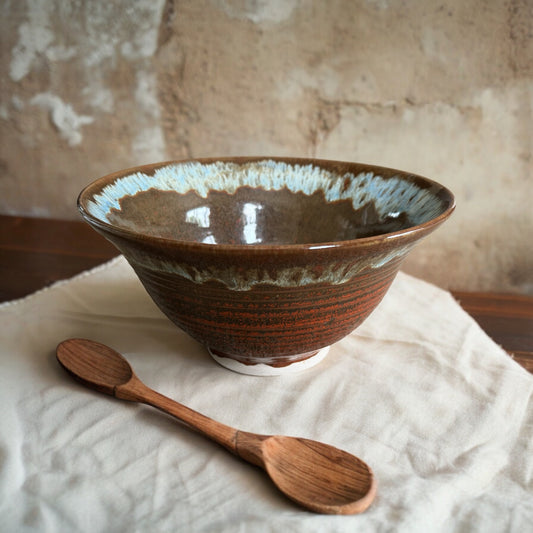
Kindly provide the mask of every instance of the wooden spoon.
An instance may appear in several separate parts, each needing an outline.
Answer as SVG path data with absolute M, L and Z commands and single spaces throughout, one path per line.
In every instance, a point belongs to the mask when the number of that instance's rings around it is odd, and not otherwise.
M 154 391 L 142 383 L 123 356 L 107 346 L 86 339 L 69 339 L 59 344 L 56 352 L 59 363 L 75 378 L 88 387 L 121 399 L 148 404 L 175 417 L 189 427 L 220 444 L 239 457 L 264 469 L 278 488 L 288 497 L 302 506 L 315 512 L 330 514 L 353 514 L 365 511 L 373 500 L 376 493 L 376 483 L 371 469 L 360 459 L 335 447 L 311 440 L 293 437 L 260 435 L 238 430 L 215 421 Z

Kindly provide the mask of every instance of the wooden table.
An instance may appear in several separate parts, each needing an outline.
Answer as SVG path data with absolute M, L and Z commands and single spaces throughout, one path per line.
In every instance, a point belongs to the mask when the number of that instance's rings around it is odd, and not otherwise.
M 80 221 L 63 221 L 0 215 L 0 302 L 22 297 L 56 281 L 70 277 L 84 270 L 105 262 L 118 254 L 116 249 L 86 224 Z M 465 310 L 470 313 L 493 339 L 507 350 L 513 358 L 533 373 L 533 297 L 518 295 L 494 293 L 481 293 L 452 291 Z

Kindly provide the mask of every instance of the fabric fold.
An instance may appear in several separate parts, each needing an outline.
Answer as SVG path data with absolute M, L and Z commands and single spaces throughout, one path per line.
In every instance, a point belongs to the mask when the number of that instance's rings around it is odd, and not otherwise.
M 448 292 L 400 272 L 378 309 L 355 331 L 332 347 L 327 357 L 317 366 L 297 374 L 265 378 L 236 374 L 217 365 L 202 346 L 174 326 L 156 307 L 125 260 L 121 256 L 93 270 L 17 301 L 0 306 L 0 522 L 7 531 L 200 531 L 305 531 L 478 532 L 507 531 L 521 533 L 533 524 L 533 378 L 489 338 Z M 365 514 L 341 517 L 316 515 L 301 509 L 283 497 L 260 470 L 246 464 L 156 410 L 107 397 L 82 387 L 65 373 L 54 358 L 57 344 L 70 336 L 98 340 L 124 354 L 145 384 L 219 421 L 247 431 L 300 436 L 327 442 L 361 457 L 373 468 L 378 480 L 378 497 Z

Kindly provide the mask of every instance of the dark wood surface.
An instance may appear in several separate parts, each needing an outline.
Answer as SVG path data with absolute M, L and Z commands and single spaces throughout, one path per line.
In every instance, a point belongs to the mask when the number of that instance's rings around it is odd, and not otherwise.
M 0 215 L 0 302 L 22 297 L 61 279 L 65 279 L 108 260 L 119 254 L 115 248 L 86 224 L 80 221 L 68 221 Z M 486 332 L 526 369 L 533 373 L 533 297 L 522 295 L 457 291 L 452 291 L 465 310 L 472 315 Z

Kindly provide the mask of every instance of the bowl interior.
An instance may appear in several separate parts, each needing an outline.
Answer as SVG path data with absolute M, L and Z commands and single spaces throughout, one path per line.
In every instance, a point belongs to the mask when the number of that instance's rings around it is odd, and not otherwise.
M 339 172 L 314 164 L 292 164 L 277 160 L 257 160 L 239 163 L 226 161 L 171 163 L 148 172 L 134 172 L 113 177 L 99 187 L 89 188 L 80 195 L 80 207 L 100 221 L 119 228 L 155 237 L 210 244 L 314 244 L 349 240 L 405 230 L 433 219 L 450 207 L 451 200 L 443 192 L 444 188 L 429 180 L 401 173 L 380 173 L 369 170 L 354 172 Z

